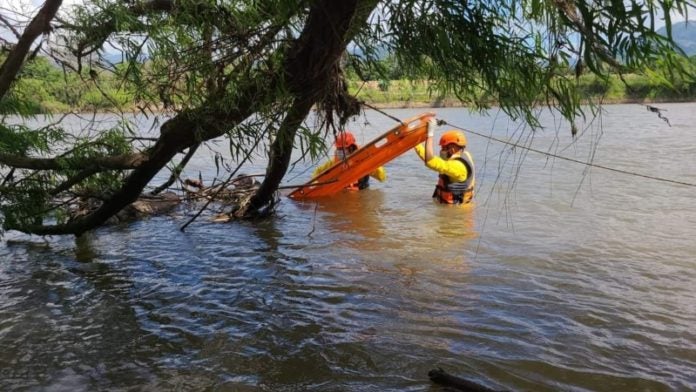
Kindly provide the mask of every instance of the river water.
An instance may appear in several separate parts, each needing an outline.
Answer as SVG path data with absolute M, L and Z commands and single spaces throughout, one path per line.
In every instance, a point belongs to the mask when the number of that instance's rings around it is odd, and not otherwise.
M 65 237 L 39 238 L 7 232 L 0 247 L 0 390 L 26 390 L 441 391 L 427 379 L 428 370 L 438 367 L 495 389 L 535 391 L 642 391 L 696 390 L 696 188 L 588 167 L 469 134 L 469 147 L 479 168 L 475 204 L 462 208 L 440 206 L 429 199 L 436 177 L 410 152 L 386 165 L 387 183 L 373 181 L 370 189 L 316 202 L 282 200 L 276 217 L 257 223 L 212 224 L 200 219 L 182 232 L 178 230 L 192 211 L 102 228 L 80 238 Z M 546 129 L 532 132 L 496 112 L 484 117 L 461 109 L 436 109 L 438 117 L 456 125 L 547 152 L 627 171 L 696 184 L 696 105 L 662 104 L 671 127 L 640 105 L 610 105 L 573 140 L 566 124 L 544 110 L 539 116 Z M 362 143 L 395 125 L 393 120 L 373 111 L 350 125 Z M 215 171 L 209 158 L 201 157 L 190 164 L 188 175 L 210 178 Z M 298 162 L 285 181 L 296 185 L 309 179 L 311 164 Z M 419 110 L 390 110 L 389 114 L 406 119 Z M 245 171 L 256 172 L 263 163 L 259 158 Z

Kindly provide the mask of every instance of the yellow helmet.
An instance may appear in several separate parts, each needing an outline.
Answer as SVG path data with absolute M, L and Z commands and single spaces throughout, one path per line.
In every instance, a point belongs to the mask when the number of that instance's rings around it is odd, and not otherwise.
M 439 145 L 444 147 L 450 144 L 455 144 L 461 147 L 465 147 L 467 143 L 467 140 L 465 136 L 461 131 L 451 130 L 444 133 L 440 139 Z

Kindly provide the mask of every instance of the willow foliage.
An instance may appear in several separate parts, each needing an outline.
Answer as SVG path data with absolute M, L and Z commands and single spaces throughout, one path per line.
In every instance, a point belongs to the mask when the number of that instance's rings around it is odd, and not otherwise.
M 539 104 L 551 104 L 570 121 L 582 114 L 576 76 L 587 70 L 603 77 L 614 71 L 619 73 L 653 68 L 658 61 L 665 63 L 659 70 L 693 78 L 693 72 L 684 66 L 681 53 L 670 38 L 656 33 L 656 25 L 670 24 L 669 13 L 685 16 L 695 3 L 687 1 L 646 2 L 600 1 L 526 0 L 469 2 L 412 0 L 383 3 L 372 16 L 369 26 L 361 32 L 356 41 L 360 49 L 351 64 L 360 69 L 374 67 L 382 54 L 388 52 L 395 56 L 399 68 L 410 78 L 431 80 L 439 94 L 453 94 L 464 102 L 485 109 L 492 102 L 499 104 L 509 114 L 535 125 L 536 121 L 532 109 Z
M 172 117 L 160 125 L 158 139 L 147 142 L 135 138 L 127 115 L 119 126 L 105 131 L 95 125 L 86 133 L 65 132 L 60 120 L 42 130 L 20 128 L 6 116 L 1 124 L 0 163 L 0 205 L 4 228 L 42 234 L 80 233 L 98 226 L 138 196 L 167 164 L 180 172 L 188 157 L 177 164 L 177 154 L 188 151 L 192 155 L 201 144 L 222 136 L 228 140 L 231 161 L 241 163 L 260 146 L 270 157 L 266 179 L 241 216 L 274 203 L 273 195 L 286 171 L 294 145 L 312 159 L 322 152 L 324 138 L 359 110 L 359 102 L 348 94 L 344 77 L 345 67 L 359 75 L 384 72 L 382 59 L 388 55 L 403 74 L 414 80 L 427 80 L 438 95 L 452 94 L 470 106 L 485 109 L 494 102 L 511 115 L 537 126 L 533 109 L 542 103 L 554 107 L 570 121 L 582 115 L 577 76 L 587 71 L 599 75 L 648 69 L 659 63 L 654 73 L 665 81 L 694 79 L 693 71 L 670 39 L 671 15 L 686 16 L 694 0 L 624 1 L 516 0 L 467 2 L 447 0 L 271 0 L 259 2 L 252 0 L 147 0 L 143 1 L 87 0 L 50 18 L 51 27 L 42 31 L 40 46 L 7 46 L 8 59 L 20 56 L 26 61 L 33 56 L 50 56 L 63 68 L 64 80 L 79 81 L 85 88 L 70 90 L 97 102 L 99 96 L 120 108 L 131 96 L 139 111 L 147 115 L 167 111 Z M 0 110 L 4 113 L 28 117 L 33 110 L 18 88 L 32 72 L 14 72 L 7 59 L 0 70 L 0 80 L 17 79 L 7 91 L 0 91 Z M 97 208 L 85 216 L 69 218 L 71 200 L 93 198 Z M 318 108 L 325 127 L 315 131 L 302 124 L 313 107 Z M 655 32 L 663 23 L 668 25 L 666 38 Z M 60 5 L 60 0 L 47 0 L 46 5 Z M 122 61 L 113 61 L 113 52 L 118 52 Z M 30 30 L 31 25 L 21 34 L 31 37 Z

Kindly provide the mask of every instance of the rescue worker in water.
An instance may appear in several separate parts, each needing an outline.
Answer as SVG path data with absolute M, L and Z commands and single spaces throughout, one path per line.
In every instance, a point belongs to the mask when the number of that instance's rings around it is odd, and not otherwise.
M 441 149 L 439 158 L 433 154 L 433 141 L 435 122 L 431 120 L 428 124 L 427 138 L 426 142 L 415 147 L 417 154 L 425 163 L 427 167 L 439 173 L 438 182 L 432 197 L 437 199 L 440 203 L 453 204 L 462 204 L 469 203 L 473 197 L 475 181 L 475 169 L 472 156 L 466 149 L 467 141 L 464 133 L 454 130 L 450 130 L 444 133 L 440 139 L 439 144 Z
M 337 162 L 344 159 L 358 149 L 359 147 L 354 136 L 351 132 L 346 130 L 347 131 L 340 132 L 336 139 L 335 145 L 335 152 L 333 158 L 316 168 L 313 173 L 313 177 L 317 177 L 319 174 L 333 165 Z M 386 179 L 386 172 L 384 167 L 380 167 L 371 173 L 361 178 L 356 182 L 346 187 L 347 190 L 361 190 L 369 187 L 369 177 L 372 177 L 383 183 Z

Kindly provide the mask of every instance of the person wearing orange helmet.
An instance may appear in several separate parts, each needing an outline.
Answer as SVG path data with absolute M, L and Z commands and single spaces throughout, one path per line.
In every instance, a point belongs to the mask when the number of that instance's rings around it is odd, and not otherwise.
M 440 156 L 435 156 L 433 152 L 433 138 L 436 125 L 434 118 L 428 124 L 427 138 L 425 143 L 416 146 L 415 150 L 427 167 L 439 173 L 438 182 L 432 197 L 437 199 L 440 203 L 453 204 L 462 204 L 472 201 L 475 182 L 475 169 L 473 159 L 470 153 L 466 150 L 467 142 L 465 135 L 461 131 L 452 130 L 446 131 L 439 140 Z
M 334 144 L 335 150 L 333 158 L 316 168 L 313 173 L 313 177 L 317 177 L 319 174 L 333 165 L 337 162 L 343 160 L 359 148 L 359 147 L 354 136 L 351 132 L 346 130 L 338 133 Z M 386 172 L 384 167 L 379 167 L 370 174 L 363 177 L 356 182 L 345 188 L 351 190 L 361 190 L 369 187 L 369 177 L 372 177 L 383 183 L 386 179 Z

